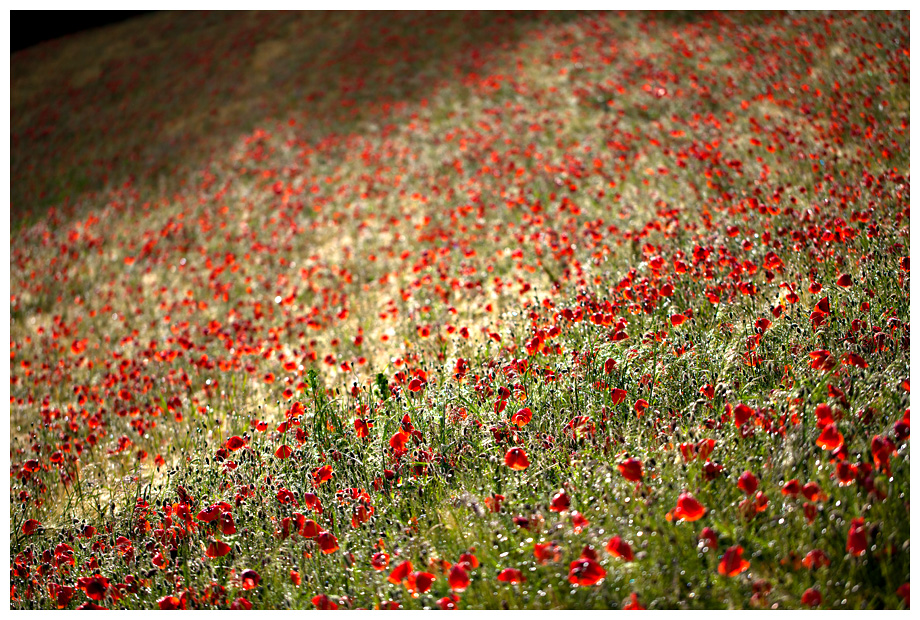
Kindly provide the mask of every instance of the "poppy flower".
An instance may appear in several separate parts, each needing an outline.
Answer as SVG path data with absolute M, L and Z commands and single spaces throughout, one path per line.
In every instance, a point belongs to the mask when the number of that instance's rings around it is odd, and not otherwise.
M 863 517 L 852 519 L 850 529 L 848 533 L 847 544 L 847 552 L 857 557 L 865 554 L 867 547 L 867 541 L 865 529 L 865 521 Z
M 737 486 L 748 495 L 752 495 L 756 491 L 759 484 L 759 481 L 756 476 L 749 471 L 745 471 L 739 478 Z
M 823 372 L 827 372 L 833 369 L 836 363 L 834 356 L 828 350 L 816 350 L 809 353 L 812 361 L 811 361 L 810 365 L 812 369 L 819 370 Z
M 371 561 L 371 566 L 375 569 L 373 570 L 381 571 L 385 570 L 389 565 L 390 555 L 385 552 L 377 552 L 372 555 Z
M 910 585 L 908 581 L 897 588 L 896 593 L 897 595 L 902 597 L 907 608 L 910 608 L 909 600 L 910 592 Z
M 318 514 L 323 514 L 323 509 L 320 498 L 313 493 L 307 492 L 304 496 L 304 505 Z
M 619 536 L 613 536 L 608 542 L 605 549 L 613 556 L 621 558 L 626 561 L 629 562 L 634 559 L 633 552 L 630 545 Z
M 229 450 L 234 451 L 238 450 L 245 445 L 245 441 L 241 437 L 237 436 L 232 436 L 227 440 L 226 445 Z
M 562 512 L 566 510 L 570 507 L 570 501 L 565 491 L 561 490 L 552 498 L 549 509 L 553 512 Z
M 637 482 L 641 481 L 643 476 L 643 463 L 639 459 L 633 458 L 629 458 L 617 465 L 619 471 L 623 477 L 630 481 Z
M 826 425 L 816 441 L 816 444 L 824 450 L 834 451 L 842 446 L 844 442 L 843 436 L 838 430 L 834 423 Z
M 530 463 L 524 450 L 520 448 L 513 448 L 508 450 L 505 456 L 504 461 L 507 466 L 514 470 L 520 471 L 529 468 Z
M 712 529 L 705 526 L 698 536 L 698 538 L 705 546 L 712 550 L 718 549 L 718 534 Z
M 803 566 L 810 569 L 816 569 L 821 567 L 830 565 L 830 559 L 825 552 L 819 549 L 816 549 L 808 552 L 802 561 Z
M 682 325 L 688 318 L 683 314 L 675 314 L 670 316 L 670 321 L 672 326 L 676 327 Z
M 29 519 L 24 522 L 21 529 L 24 535 L 29 536 L 35 533 L 40 528 L 41 524 L 40 522 L 34 519 Z
M 408 561 L 404 561 L 395 567 L 388 576 L 388 581 L 395 584 L 399 584 L 406 579 L 407 579 L 413 568 L 412 563 Z
M 293 453 L 293 449 L 286 445 L 281 445 L 276 449 L 275 454 L 276 457 L 283 460 L 289 458 Z
M 801 598 L 801 604 L 813 607 L 818 607 L 822 602 L 822 597 L 819 591 L 813 588 L 808 588 L 803 594 Z
M 554 541 L 543 543 L 535 543 L 534 548 L 534 555 L 536 558 L 538 563 L 543 564 L 553 562 L 559 562 L 562 557 L 562 548 Z
M 311 602 L 317 610 L 337 610 L 340 606 L 336 603 L 325 594 L 320 594 L 312 597 Z
M 816 482 L 811 481 L 805 484 L 802 489 L 802 495 L 808 500 L 813 502 L 818 501 L 823 501 L 828 498 L 821 488 Z
M 322 531 L 317 535 L 316 540 L 323 554 L 330 554 L 339 549 L 338 540 L 331 532 Z
M 530 408 L 524 408 L 520 409 L 512 415 L 511 422 L 519 427 L 523 428 L 525 426 L 531 421 L 533 414 Z
M 460 555 L 457 564 L 462 568 L 467 571 L 478 568 L 480 564 L 476 556 L 469 552 L 467 552 Z
M 499 573 L 496 580 L 507 583 L 516 584 L 526 581 L 521 571 L 515 568 L 504 568 Z
M 161 610 L 177 610 L 182 608 L 182 603 L 179 597 L 173 596 L 165 596 L 157 600 L 158 608 Z
M 317 468 L 312 471 L 312 478 L 314 487 L 317 487 L 326 482 L 332 479 L 333 473 L 332 465 L 325 465 Z
M 451 568 L 448 575 L 448 584 L 451 590 L 458 592 L 461 592 L 467 588 L 470 584 L 470 579 L 468 574 L 465 569 L 458 564 L 454 564 Z
M 445 610 L 456 610 L 458 606 L 456 606 L 460 599 L 457 595 L 453 594 L 443 597 L 438 600 L 438 605 L 440 609 Z
M 736 576 L 745 571 L 749 568 L 750 563 L 742 557 L 743 548 L 739 546 L 733 546 L 726 549 L 718 567 L 718 571 L 720 575 L 731 577 Z
M 77 587 L 92 601 L 99 601 L 103 600 L 109 587 L 109 583 L 108 579 L 99 574 L 89 577 L 80 577 L 77 581 Z
M 427 572 L 416 571 L 409 574 L 406 581 L 407 590 L 413 595 L 428 592 L 431 588 L 435 580 L 435 575 Z
M 801 485 L 797 479 L 793 479 L 786 482 L 783 486 L 780 492 L 785 496 L 789 496 L 794 497 L 801 493 Z
M 631 593 L 627 603 L 621 607 L 624 610 L 644 610 L 646 609 L 639 601 L 638 596 L 635 592 Z
M 574 531 L 577 535 L 580 532 L 589 525 L 589 521 L 578 511 L 572 511 L 571 518 L 572 522 Z
M 213 540 L 208 546 L 206 552 L 207 557 L 212 558 L 222 557 L 230 553 L 231 547 L 227 544 L 218 540 Z
M 255 571 L 251 569 L 246 569 L 240 574 L 241 582 L 241 587 L 245 590 L 249 590 L 257 587 L 261 579 L 259 574 Z
M 574 561 L 570 565 L 570 569 L 568 578 L 569 582 L 581 586 L 590 586 L 595 585 L 605 578 L 607 572 L 603 568 L 596 560 L 596 555 L 593 549 L 585 546 L 579 559 Z
M 231 610 L 252 610 L 252 603 L 244 597 L 239 597 L 233 601 L 230 606 Z
M 638 417 L 642 417 L 640 416 L 648 409 L 649 405 L 648 401 L 644 399 L 638 399 L 634 405 L 634 409 Z
M 753 410 L 747 405 L 742 402 L 734 407 L 734 422 L 736 427 L 739 428 L 747 422 L 753 414 Z
M 625 401 L 627 394 L 626 390 L 618 388 L 614 388 L 611 392 L 612 405 L 616 405 Z
M 670 512 L 668 516 L 680 520 L 691 522 L 698 520 L 705 514 L 706 510 L 692 494 L 684 492 L 680 494 L 675 509 Z

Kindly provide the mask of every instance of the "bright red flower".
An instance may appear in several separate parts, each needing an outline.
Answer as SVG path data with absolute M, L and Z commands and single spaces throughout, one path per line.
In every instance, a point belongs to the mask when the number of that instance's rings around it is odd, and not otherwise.
M 550 562 L 559 562 L 562 557 L 562 548 L 554 541 L 543 543 L 535 543 L 534 548 L 534 555 L 536 558 L 538 563 L 543 564 Z
M 251 569 L 246 569 L 240 574 L 241 582 L 241 587 L 245 590 L 249 590 L 257 587 L 261 579 L 259 574 L 255 571 Z
M 618 388 L 614 388 L 611 392 L 612 405 L 616 405 L 624 402 L 627 396 L 627 392 L 625 390 Z
M 316 538 L 316 541 L 320 548 L 323 554 L 330 554 L 339 549 L 337 538 L 331 532 L 321 531 Z
M 745 571 L 749 568 L 750 563 L 742 557 L 743 548 L 739 546 L 734 546 L 727 548 L 718 567 L 718 571 L 720 575 L 731 577 L 736 576 Z
M 339 606 L 325 594 L 320 594 L 313 597 L 311 601 L 315 608 L 319 610 L 337 610 Z
M 406 579 L 407 579 L 413 568 L 412 563 L 408 561 L 404 561 L 395 567 L 390 573 L 387 580 L 395 584 L 399 584 Z
M 807 568 L 812 569 L 816 569 L 821 567 L 830 565 L 830 558 L 821 550 L 817 549 L 808 552 L 802 561 L 802 564 Z
M 822 601 L 822 597 L 819 591 L 813 588 L 808 588 L 803 594 L 801 598 L 802 604 L 812 607 L 816 607 L 820 605 Z
M 606 572 L 596 560 L 596 555 L 593 549 L 589 547 L 585 547 L 580 558 L 570 564 L 570 569 L 568 578 L 571 583 L 581 586 L 590 586 L 595 585 L 605 578 Z
M 644 399 L 638 399 L 634 405 L 634 409 L 637 415 L 637 417 L 641 417 L 644 411 L 648 409 L 649 405 L 648 401 Z
M 451 567 L 448 577 L 448 584 L 452 591 L 461 592 L 467 588 L 470 584 L 470 579 L 468 574 L 465 569 L 458 564 Z
M 637 482 L 642 480 L 643 474 L 643 463 L 639 459 L 633 458 L 629 458 L 618 464 L 618 469 L 623 477 L 630 481 Z
M 621 608 L 624 610 L 645 610 L 646 608 L 639 603 L 638 595 L 634 592 L 630 594 L 629 601 Z
M 863 517 L 852 519 L 850 529 L 848 533 L 847 544 L 847 552 L 855 556 L 861 556 L 867 551 L 867 539 L 865 529 L 865 521 Z
M 566 510 L 570 507 L 570 501 L 565 491 L 561 490 L 552 498 L 549 509 L 554 512 L 562 512 Z
M 514 413 L 511 419 L 511 422 L 519 427 L 523 428 L 526 425 L 531 421 L 533 414 L 530 408 L 523 408 Z
M 698 539 L 703 542 L 705 546 L 712 550 L 718 550 L 718 535 L 713 529 L 706 527 L 699 533 Z
M 409 592 L 413 594 L 420 593 L 424 593 L 429 591 L 435 579 L 435 575 L 425 572 L 416 571 L 411 573 L 407 578 L 406 586 Z
M 680 520 L 684 520 L 690 522 L 698 520 L 705 514 L 706 510 L 692 494 L 684 492 L 679 495 L 676 508 L 667 516 Z
M 457 609 L 456 605 L 460 600 L 458 596 L 454 594 L 446 596 L 438 600 L 438 605 L 440 609 L 445 610 L 455 610 Z
M 40 522 L 34 519 L 29 519 L 24 522 L 21 529 L 24 535 L 29 536 L 33 534 L 40 528 L 41 524 Z
M 530 464 L 525 451 L 520 448 L 512 448 L 505 454 L 504 461 L 507 466 L 514 470 L 520 471 L 528 468 Z
M 230 553 L 231 547 L 222 541 L 214 540 L 208 546 L 206 552 L 207 557 L 212 558 L 222 557 Z
M 507 583 L 516 584 L 526 581 L 521 571 L 515 568 L 505 568 L 500 571 L 496 580 Z
M 634 558 L 633 552 L 629 544 L 619 536 L 614 536 L 607 543 L 606 549 L 610 554 L 623 559 L 628 562 L 633 560 Z
M 835 424 L 831 423 L 824 427 L 816 442 L 818 446 L 825 450 L 833 451 L 839 448 L 845 443 L 842 435 L 838 430 Z
M 757 477 L 749 471 L 745 471 L 739 478 L 737 486 L 748 495 L 752 495 L 756 491 L 759 484 L 759 481 Z
M 390 555 L 385 552 L 377 552 L 372 556 L 371 561 L 371 566 L 375 569 L 373 570 L 381 571 L 385 570 L 389 565 Z
M 786 482 L 782 488 L 781 493 L 785 496 L 790 496 L 794 497 L 801 493 L 801 485 L 797 479 L 793 479 Z
M 282 445 L 277 448 L 275 452 L 275 456 L 280 459 L 286 459 L 290 457 L 293 453 L 293 449 L 286 445 Z

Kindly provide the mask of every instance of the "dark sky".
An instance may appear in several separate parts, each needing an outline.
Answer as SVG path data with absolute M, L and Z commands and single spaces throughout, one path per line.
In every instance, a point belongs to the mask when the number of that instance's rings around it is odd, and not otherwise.
M 40 11 L 14 10 L 10 12 L 11 54 L 39 43 L 77 32 L 111 24 L 126 20 L 151 11 Z

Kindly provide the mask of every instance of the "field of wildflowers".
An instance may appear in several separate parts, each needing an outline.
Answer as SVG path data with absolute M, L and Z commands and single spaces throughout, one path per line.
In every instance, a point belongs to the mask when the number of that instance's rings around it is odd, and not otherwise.
M 10 604 L 12 609 L 417 609 L 909 608 L 909 221 L 909 13 L 161 13 L 38 46 L 11 57 Z

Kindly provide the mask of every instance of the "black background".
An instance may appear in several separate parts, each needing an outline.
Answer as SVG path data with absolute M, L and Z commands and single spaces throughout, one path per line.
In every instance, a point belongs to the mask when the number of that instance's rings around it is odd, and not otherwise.
M 10 14 L 11 54 L 40 43 L 78 32 L 123 21 L 152 11 L 42 11 L 12 10 Z

